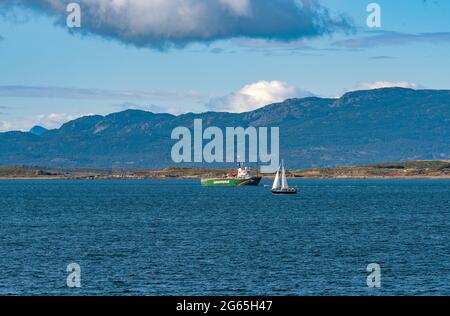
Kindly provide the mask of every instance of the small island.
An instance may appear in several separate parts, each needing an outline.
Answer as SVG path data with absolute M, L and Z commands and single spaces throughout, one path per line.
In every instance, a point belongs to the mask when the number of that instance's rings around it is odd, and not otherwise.
M 92 180 L 101 179 L 199 179 L 205 177 L 224 177 L 232 171 L 231 169 L 189 168 L 180 168 L 170 167 L 158 170 L 124 170 L 68 169 L 50 168 L 31 166 L 15 166 L 7 167 L 0 167 L 0 179 L 4 180 L 13 179 L 37 179 L 41 180 L 64 179 L 88 179 Z M 432 161 L 410 161 L 391 163 L 376 164 L 364 166 L 346 166 L 331 168 L 316 168 L 300 170 L 289 170 L 288 177 L 295 178 L 318 179 L 450 179 L 450 161 L 446 160 L 440 161 L 434 160 Z M 262 175 L 270 179 L 273 175 Z

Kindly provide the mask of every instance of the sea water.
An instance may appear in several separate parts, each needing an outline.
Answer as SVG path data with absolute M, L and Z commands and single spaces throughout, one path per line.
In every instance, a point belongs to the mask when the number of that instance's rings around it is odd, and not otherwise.
M 300 187 L 299 194 L 292 196 L 273 196 L 267 187 L 201 187 L 196 180 L 76 181 L 20 181 L 0 181 L 0 294 L 25 295 L 450 295 L 450 180 L 296 180 L 289 183 Z M 68 288 L 66 267 L 74 263 L 80 266 L 81 288 Z M 367 266 L 373 263 L 380 264 L 381 288 L 369 288 Z

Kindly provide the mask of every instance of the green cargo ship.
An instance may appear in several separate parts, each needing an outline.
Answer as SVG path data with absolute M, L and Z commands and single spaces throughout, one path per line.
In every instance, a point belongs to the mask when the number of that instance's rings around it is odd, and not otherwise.
M 226 177 L 222 178 L 207 178 L 201 179 L 201 185 L 204 186 L 258 186 L 261 180 L 261 176 L 253 176 L 251 171 L 247 167 L 243 167 L 243 165 L 239 164 L 237 171 L 233 171 L 231 174 Z

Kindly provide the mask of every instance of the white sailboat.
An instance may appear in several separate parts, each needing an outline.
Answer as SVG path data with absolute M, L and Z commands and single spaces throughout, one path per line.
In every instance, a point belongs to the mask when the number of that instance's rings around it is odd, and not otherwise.
M 271 190 L 273 194 L 296 194 L 297 192 L 297 188 L 295 187 L 289 187 L 288 183 L 287 182 L 286 173 L 284 165 L 284 161 L 282 161 L 281 165 L 278 169 L 272 186 L 272 190 Z M 281 187 L 280 184 L 280 168 L 281 170 Z

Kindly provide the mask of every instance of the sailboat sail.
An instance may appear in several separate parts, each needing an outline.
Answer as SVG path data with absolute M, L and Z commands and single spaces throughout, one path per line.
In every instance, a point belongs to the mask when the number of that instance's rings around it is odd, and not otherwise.
M 287 189 L 288 187 L 287 179 L 286 178 L 286 174 L 284 166 L 284 162 L 282 165 L 282 189 Z
M 279 167 L 276 174 L 272 188 L 274 191 L 274 189 L 278 189 L 279 187 L 280 178 L 279 175 L 280 171 L 280 167 Z

